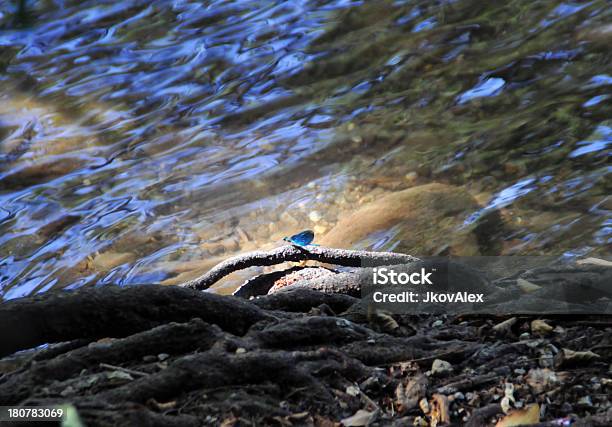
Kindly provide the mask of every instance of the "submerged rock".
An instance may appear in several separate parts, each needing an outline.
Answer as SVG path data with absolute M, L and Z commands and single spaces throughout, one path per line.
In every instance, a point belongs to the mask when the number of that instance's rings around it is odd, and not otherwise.
M 438 183 L 431 183 L 386 195 L 365 205 L 357 210 L 343 214 L 334 228 L 319 241 L 324 246 L 347 248 L 358 246 L 367 247 L 384 240 L 400 241 L 393 251 L 422 255 L 450 254 L 467 256 L 480 254 L 478 239 L 474 233 L 467 229 L 464 234 L 456 231 L 468 215 L 479 208 L 475 199 L 466 191 L 460 188 Z M 449 235 L 454 237 L 449 242 Z
M 7 89 L 0 95 L 0 132 L 7 132 L 0 139 L 0 186 L 18 189 L 47 182 L 58 177 L 66 176 L 75 171 L 104 163 L 113 147 L 107 147 L 92 131 L 91 123 L 103 123 L 105 117 L 95 112 L 105 108 L 108 117 L 118 113 L 112 106 L 100 104 L 88 105 L 87 113 L 57 102 L 41 101 L 24 93 Z

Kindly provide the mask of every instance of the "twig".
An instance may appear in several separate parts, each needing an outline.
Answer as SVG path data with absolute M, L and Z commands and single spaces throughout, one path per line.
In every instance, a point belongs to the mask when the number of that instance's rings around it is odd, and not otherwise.
M 455 393 L 459 391 L 473 389 L 481 385 L 497 381 L 502 377 L 495 374 L 486 374 L 461 380 L 452 382 L 437 388 L 437 392 L 446 395 Z
M 390 252 L 374 252 L 326 248 L 318 246 L 301 247 L 293 245 L 287 245 L 268 251 L 256 251 L 243 254 L 233 257 L 222 262 L 200 277 L 179 285 L 188 288 L 202 290 L 206 289 L 225 276 L 236 271 L 255 266 L 269 266 L 289 261 L 304 261 L 309 260 L 351 267 L 373 267 L 387 265 L 396 265 L 404 263 L 420 261 L 419 259 L 409 255 Z
M 462 348 L 449 351 L 435 354 L 431 356 L 403 361 L 400 363 L 411 363 L 420 364 L 434 361 L 436 359 L 444 358 L 447 356 L 451 356 L 465 352 Z M 389 366 L 397 364 L 399 362 L 394 362 L 387 364 Z M 538 358 L 534 360 L 539 360 Z
M 102 368 L 106 369 L 110 369 L 127 373 L 136 376 L 140 376 L 140 377 L 149 375 L 149 373 L 134 370 L 127 368 L 122 367 L 104 363 L 101 363 L 98 365 Z

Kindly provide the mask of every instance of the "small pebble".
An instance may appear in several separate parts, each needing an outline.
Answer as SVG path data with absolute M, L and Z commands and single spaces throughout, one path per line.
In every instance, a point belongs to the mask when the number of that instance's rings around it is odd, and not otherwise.
M 534 334 L 543 336 L 550 334 L 555 329 L 543 320 L 536 319 L 531 322 L 531 330 Z
M 143 361 L 147 363 L 152 363 L 157 361 L 158 359 L 156 356 L 152 355 L 147 355 L 143 357 Z
M 513 317 L 511 318 L 506 320 L 496 325 L 492 328 L 494 332 L 501 335 L 508 334 L 511 332 L 511 329 L 517 321 L 517 317 Z
M 526 373 L 525 369 L 519 368 L 515 369 L 514 368 L 514 373 L 518 375 L 524 375 Z
M 526 332 L 524 332 L 519 336 L 519 340 L 523 341 L 531 339 L 530 338 L 530 334 Z
M 428 414 L 430 411 L 429 403 L 428 402 L 426 398 L 422 398 L 419 402 L 419 406 L 422 411 L 424 414 Z
M 443 325 L 443 321 L 441 320 L 436 320 L 436 321 L 432 323 L 432 327 L 439 327 Z
M 159 361 L 163 361 L 169 358 L 169 354 L 165 353 L 159 353 L 157 357 Z
M 405 176 L 405 180 L 409 183 L 413 183 L 417 180 L 418 176 L 419 175 L 415 172 L 414 171 L 407 173 Z
M 435 359 L 432 365 L 431 371 L 432 375 L 444 375 L 452 372 L 453 371 L 453 367 L 452 366 L 449 362 L 439 359 Z
M 461 392 L 457 392 L 453 395 L 455 400 L 465 400 L 465 395 Z
M 360 390 L 357 386 L 351 385 L 353 386 L 348 386 L 346 389 L 346 393 L 351 396 L 355 397 L 359 395 L 360 394 Z
M 309 219 L 313 222 L 319 222 L 322 218 L 319 212 L 315 211 L 311 211 L 309 215 Z
M 426 427 L 430 425 L 423 417 L 421 417 L 419 416 L 415 418 L 413 422 L 413 425 L 419 427 Z
M 589 407 L 593 406 L 593 403 L 589 395 L 583 397 L 578 400 L 577 404 L 585 406 L 589 406 Z

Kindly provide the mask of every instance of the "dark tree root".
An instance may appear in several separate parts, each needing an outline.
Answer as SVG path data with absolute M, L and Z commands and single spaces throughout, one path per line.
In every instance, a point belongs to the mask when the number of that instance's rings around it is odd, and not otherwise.
M 289 290 L 249 301 L 174 287 L 148 286 L 128 288 L 111 287 L 50 294 L 0 304 L 0 319 L 14 328 L 24 322 L 23 337 L 12 331 L 2 342 L 3 355 L 46 342 L 69 341 L 29 355 L 21 366 L 0 371 L 0 406 L 68 404 L 75 406 L 86 426 L 312 425 L 332 425 L 362 409 L 372 413 L 374 425 L 389 425 L 401 415 L 407 418 L 420 412 L 417 406 L 405 407 L 411 378 L 430 369 L 435 358 L 451 362 L 451 372 L 428 376 L 425 399 L 435 394 L 479 393 L 483 400 L 480 407 L 459 401 L 468 426 L 488 425 L 501 408 L 488 396 L 512 378 L 513 359 L 526 358 L 537 367 L 529 346 L 505 336 L 501 342 L 491 329 L 493 323 L 485 318 L 460 327 L 451 321 L 432 329 L 430 316 L 393 316 L 399 327 L 392 334 L 375 331 L 369 319 L 362 301 L 345 295 L 331 295 L 305 290 Z M 572 385 L 583 375 L 587 380 L 598 372 L 607 372 L 607 362 L 597 360 L 589 369 L 575 372 Z M 580 331 L 587 326 L 573 326 L 567 321 L 564 327 L 568 342 L 581 344 Z M 590 335 L 603 338 L 590 344 L 605 350 L 604 333 Z M 401 329 L 410 327 L 414 331 L 412 336 L 402 336 Z M 497 358 L 503 366 L 493 365 Z
M 51 342 L 67 341 L 79 338 L 96 339 L 106 337 L 124 337 L 172 321 L 184 322 L 196 317 L 218 325 L 229 332 L 239 335 L 243 334 L 256 322 L 274 317 L 261 309 L 238 298 L 228 297 L 176 287 L 166 287 L 158 285 L 122 288 L 114 286 L 86 289 L 70 292 L 50 292 L 32 297 L 13 300 L 0 305 L 0 323 L 4 331 L 0 346 L 0 358 L 16 351 Z
M 290 292 L 281 292 L 269 295 L 264 298 L 254 299 L 252 302 L 259 307 L 268 310 L 280 310 L 292 312 L 307 312 L 313 308 L 322 305 L 326 305 L 332 309 L 335 313 L 343 313 L 360 300 L 347 295 L 326 293 L 305 289 L 297 289 Z
M 0 402 L 15 401 L 27 397 L 28 393 L 40 384 L 50 380 L 62 381 L 78 374 L 81 370 L 97 366 L 101 363 L 112 364 L 119 364 L 126 360 L 140 360 L 143 356 L 162 353 L 179 354 L 195 350 L 208 350 L 224 335 L 218 327 L 205 323 L 200 319 L 193 319 L 187 323 L 181 324 L 172 322 L 125 338 L 103 343 L 93 343 L 56 356 L 47 360 L 39 361 L 6 378 L 0 385 Z

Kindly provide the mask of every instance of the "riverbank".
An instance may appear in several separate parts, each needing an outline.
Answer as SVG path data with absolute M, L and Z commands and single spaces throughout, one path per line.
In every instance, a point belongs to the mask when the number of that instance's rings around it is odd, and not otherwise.
M 498 420 L 523 411 L 524 419 L 549 425 L 560 419 L 576 421 L 573 425 L 611 425 L 610 370 L 612 317 L 606 316 L 503 316 L 484 315 L 464 316 L 390 315 L 383 312 L 367 313 L 357 298 L 302 289 L 268 295 L 250 301 L 182 288 L 153 286 L 123 288 L 112 286 L 68 292 L 57 292 L 6 302 L 0 306 L 0 319 L 11 333 L 2 342 L 2 355 L 51 341 L 62 342 L 34 352 L 25 352 L 0 360 L 0 403 L 4 405 L 68 404 L 75 407 L 84 426 L 134 425 L 229 426 L 292 425 L 334 426 L 391 425 L 492 425 Z

